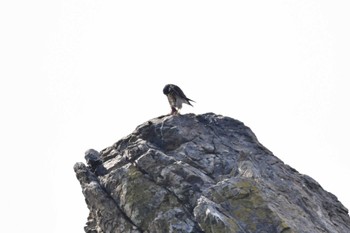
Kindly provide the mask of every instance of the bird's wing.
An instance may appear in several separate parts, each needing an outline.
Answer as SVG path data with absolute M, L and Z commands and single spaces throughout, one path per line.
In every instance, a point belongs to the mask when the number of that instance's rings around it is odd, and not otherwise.
M 172 85 L 171 88 L 172 92 L 178 96 L 182 98 L 187 99 L 187 98 L 183 92 L 178 86 L 174 85 Z

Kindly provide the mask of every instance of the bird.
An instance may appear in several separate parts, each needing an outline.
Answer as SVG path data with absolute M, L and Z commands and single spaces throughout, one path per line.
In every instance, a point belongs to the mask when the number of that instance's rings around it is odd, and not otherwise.
M 163 92 L 167 97 L 171 108 L 171 112 L 170 115 L 177 115 L 182 107 L 182 105 L 183 103 L 193 106 L 189 101 L 196 102 L 192 100 L 188 98 L 187 98 L 183 91 L 177 86 L 173 84 L 168 84 L 163 88 Z

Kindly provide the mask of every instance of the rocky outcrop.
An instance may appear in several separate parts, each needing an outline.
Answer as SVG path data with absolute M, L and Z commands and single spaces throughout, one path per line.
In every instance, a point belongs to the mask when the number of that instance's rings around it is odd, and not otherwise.
M 189 232 L 276 233 L 326 233 L 350 233 L 350 220 L 347 209 L 340 203 L 334 195 L 326 191 L 311 177 L 300 174 L 294 169 L 285 164 L 261 144 L 251 130 L 242 123 L 228 117 L 208 113 L 201 115 L 190 114 L 174 116 L 167 116 L 153 119 L 137 127 L 133 133 L 100 152 L 88 150 L 85 157 L 87 164 L 77 163 L 74 168 L 90 211 L 85 231 L 89 233 L 140 232 L 160 233 L 175 232 Z

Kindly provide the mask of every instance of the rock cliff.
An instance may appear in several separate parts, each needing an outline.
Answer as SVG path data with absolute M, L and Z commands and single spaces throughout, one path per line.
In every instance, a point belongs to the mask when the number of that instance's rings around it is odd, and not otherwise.
M 326 191 L 314 180 L 309 176 L 300 174 L 294 169 L 285 164 L 259 143 L 253 132 L 241 122 L 227 117 L 209 113 L 201 115 L 190 114 L 155 118 L 139 126 L 128 136 L 100 152 L 91 149 L 87 151 L 85 157 L 87 164 L 76 163 L 74 168 L 90 212 L 85 230 L 89 233 L 146 232 L 153 233 L 186 232 L 269 233 L 350 233 L 350 220 L 347 209 L 340 203 L 334 195 Z

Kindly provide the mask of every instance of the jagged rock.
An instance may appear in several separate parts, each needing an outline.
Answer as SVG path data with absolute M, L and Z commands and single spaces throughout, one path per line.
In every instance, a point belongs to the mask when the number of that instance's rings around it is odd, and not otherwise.
M 192 114 L 155 118 L 141 125 L 131 134 L 100 153 L 89 149 L 86 157 L 89 168 L 82 163 L 78 163 L 73 167 L 80 182 L 90 213 L 85 231 L 89 233 L 140 232 L 160 233 L 175 232 L 189 232 L 276 233 L 336 233 L 350 233 L 350 220 L 347 209 L 330 193 L 326 191 L 313 179 L 305 175 L 300 174 L 294 169 L 285 164 L 259 143 L 252 131 L 242 123 L 230 118 L 210 113 L 201 115 Z

